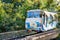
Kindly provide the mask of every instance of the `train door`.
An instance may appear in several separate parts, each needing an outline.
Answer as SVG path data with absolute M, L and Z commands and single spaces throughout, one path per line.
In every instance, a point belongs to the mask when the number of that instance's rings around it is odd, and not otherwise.
M 46 27 L 46 18 L 45 13 L 43 13 L 42 18 L 42 22 L 43 26 L 42 31 L 45 31 Z
M 47 31 L 47 27 L 48 17 L 44 12 L 42 19 L 43 19 L 43 25 L 44 31 Z

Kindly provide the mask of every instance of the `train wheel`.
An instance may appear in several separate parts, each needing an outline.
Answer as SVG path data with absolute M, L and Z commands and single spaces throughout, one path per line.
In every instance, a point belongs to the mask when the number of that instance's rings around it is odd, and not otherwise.
M 31 30 L 27 30 L 27 32 L 31 32 Z

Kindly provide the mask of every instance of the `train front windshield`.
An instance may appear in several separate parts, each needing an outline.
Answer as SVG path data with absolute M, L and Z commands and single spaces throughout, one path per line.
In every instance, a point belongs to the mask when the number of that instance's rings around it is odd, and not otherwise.
M 40 11 L 32 11 L 30 12 L 27 13 L 27 18 L 40 18 Z

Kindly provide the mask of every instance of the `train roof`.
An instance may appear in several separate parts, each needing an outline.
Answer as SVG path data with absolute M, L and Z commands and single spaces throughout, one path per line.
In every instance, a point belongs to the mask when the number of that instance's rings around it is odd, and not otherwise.
M 36 9 L 27 11 L 28 12 L 39 11 L 43 11 L 39 9 Z
M 52 15 L 53 16 L 58 13 L 54 12 L 50 12 L 38 9 L 33 9 L 35 10 L 30 10 L 26 12 L 30 12 L 41 11 L 43 12 L 48 16 Z
M 53 14 L 53 15 L 57 13 L 55 12 L 51 12 L 42 10 L 38 9 L 36 9 L 27 11 L 28 12 L 38 11 L 42 11 L 46 13 Z
M 49 12 L 45 11 L 44 10 L 45 14 L 54 16 L 54 15 L 58 13 L 54 12 Z

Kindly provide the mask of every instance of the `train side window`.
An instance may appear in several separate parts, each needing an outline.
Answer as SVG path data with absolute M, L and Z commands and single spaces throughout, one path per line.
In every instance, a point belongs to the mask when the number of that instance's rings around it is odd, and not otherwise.
M 47 28 L 48 20 L 48 16 L 46 14 L 46 26 Z
M 43 14 L 42 10 L 40 13 L 40 18 L 42 18 Z
M 50 15 L 51 22 L 53 22 L 53 17 L 54 16 Z
M 55 14 L 53 20 L 53 21 L 57 21 L 58 19 L 58 18 Z

